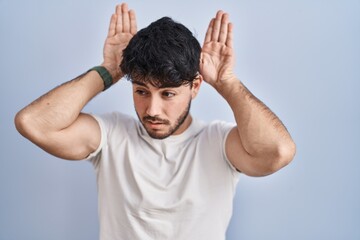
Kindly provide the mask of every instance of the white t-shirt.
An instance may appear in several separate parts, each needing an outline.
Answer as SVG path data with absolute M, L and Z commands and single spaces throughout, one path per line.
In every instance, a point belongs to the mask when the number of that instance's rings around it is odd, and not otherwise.
M 171 136 L 162 140 L 152 139 L 138 120 L 126 115 L 116 112 L 100 116 L 94 116 L 99 123 L 101 130 L 101 142 L 99 148 L 88 157 L 93 164 L 97 175 L 98 196 L 101 240 L 145 240 L 149 239 L 164 240 L 218 240 L 225 239 L 226 230 L 232 214 L 233 199 L 239 174 L 226 158 L 225 151 L 225 140 L 228 133 L 234 125 L 222 122 L 215 122 L 207 125 L 194 119 L 186 131 L 179 135 Z

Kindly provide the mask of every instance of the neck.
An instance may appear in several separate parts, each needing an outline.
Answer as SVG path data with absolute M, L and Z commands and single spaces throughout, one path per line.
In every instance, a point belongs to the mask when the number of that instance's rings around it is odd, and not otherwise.
M 191 124 L 192 120 L 192 117 L 189 113 L 188 115 L 185 119 L 184 121 L 180 126 L 172 135 L 178 135 L 182 133 L 186 130 L 188 129 Z

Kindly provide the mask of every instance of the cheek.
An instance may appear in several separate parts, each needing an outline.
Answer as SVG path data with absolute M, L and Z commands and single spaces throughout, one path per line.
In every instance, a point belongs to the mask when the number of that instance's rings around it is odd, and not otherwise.
M 145 110 L 145 105 L 144 101 L 140 101 L 142 100 L 136 97 L 133 97 L 134 106 L 137 113 L 140 114 L 145 111 L 144 108 Z
M 180 101 L 169 102 L 169 103 L 166 108 L 167 110 L 167 112 L 166 112 L 169 117 L 173 119 L 177 119 L 188 107 L 189 101 L 191 101 L 191 98 L 185 98 Z

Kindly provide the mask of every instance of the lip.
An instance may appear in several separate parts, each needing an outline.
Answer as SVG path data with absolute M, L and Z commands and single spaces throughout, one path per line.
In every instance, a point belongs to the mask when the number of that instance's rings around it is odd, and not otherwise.
M 157 121 L 151 121 L 147 120 L 149 121 L 145 121 L 151 124 L 165 124 L 163 122 Z
M 152 128 L 158 128 L 164 125 L 166 125 L 162 122 L 158 122 L 146 121 L 146 124 Z

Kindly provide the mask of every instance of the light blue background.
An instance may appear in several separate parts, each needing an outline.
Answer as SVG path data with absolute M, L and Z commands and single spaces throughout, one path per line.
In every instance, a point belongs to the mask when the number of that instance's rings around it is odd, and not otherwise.
M 359 91 L 360 83 L 360 0 L 296 0 L 191 1 L 187 0 L 177 1 L 153 0 L 149 1 L 129 1 L 130 8 L 136 9 L 139 29 L 167 14 L 193 30 L 202 44 L 208 22 L 219 8 L 229 12 L 235 27 L 236 73 L 254 94 L 266 103 L 284 122 L 297 144 L 297 154 L 293 162 L 286 168 L 270 176 L 263 178 L 241 177 L 235 198 L 233 217 L 228 230 L 227 239 L 258 240 L 262 239 L 275 240 L 335 239 L 360 240 L 360 159 L 358 155 L 360 127 Z M 84 162 L 62 161 L 45 153 L 17 133 L 13 124 L 13 118 L 17 111 L 50 89 L 76 76 L 101 62 L 103 42 L 106 36 L 110 16 L 117 2 L 112 0 L 67 0 L 57 1 L 35 0 L 30 1 L 0 0 L 0 65 L 1 71 L 0 118 L 1 148 L 0 167 L 0 240 L 95 240 L 98 236 L 97 199 L 95 176 L 91 164 Z M 86 107 L 87 111 L 98 113 L 117 110 L 134 115 L 129 82 L 123 81 L 106 92 L 98 96 Z M 194 116 L 209 121 L 215 119 L 233 120 L 232 113 L 224 100 L 208 85 L 204 84 L 198 98 L 193 102 L 192 111 Z

